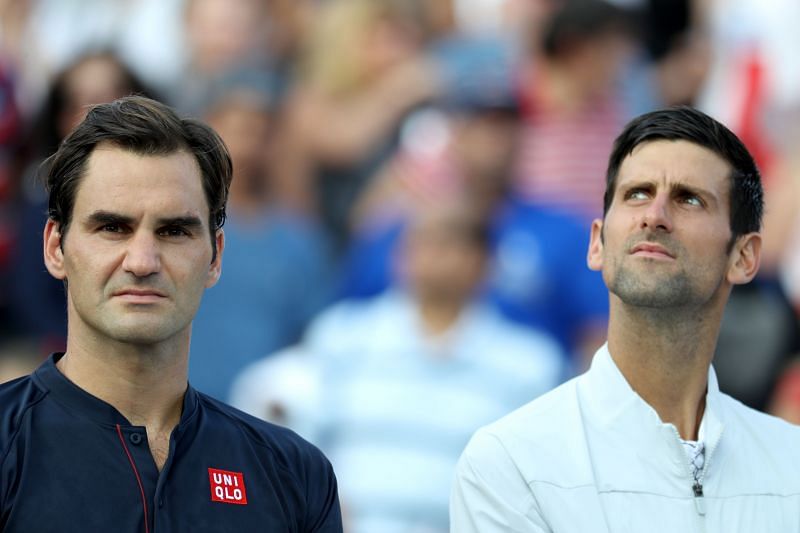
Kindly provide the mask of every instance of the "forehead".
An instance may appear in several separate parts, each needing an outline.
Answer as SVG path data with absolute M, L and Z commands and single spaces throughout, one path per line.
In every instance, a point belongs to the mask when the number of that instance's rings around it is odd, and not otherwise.
M 209 211 L 203 188 L 201 172 L 197 163 L 192 155 L 183 151 L 177 151 L 167 155 L 142 155 L 113 145 L 102 143 L 95 148 L 87 161 L 86 168 L 78 186 L 74 207 L 74 215 L 79 216 L 100 210 L 122 214 L 138 219 L 150 214 L 161 216 L 174 216 L 195 215 L 205 221 Z
M 665 140 L 661 139 L 640 144 L 622 161 L 617 178 L 618 185 L 623 185 L 629 182 L 645 181 L 657 184 L 670 185 L 677 183 L 700 187 L 724 196 L 730 188 L 731 165 L 725 160 L 710 149 L 685 140 Z

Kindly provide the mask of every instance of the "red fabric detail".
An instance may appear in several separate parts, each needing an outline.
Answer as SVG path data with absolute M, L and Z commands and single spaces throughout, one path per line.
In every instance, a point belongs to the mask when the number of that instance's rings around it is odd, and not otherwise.
M 145 493 L 143 487 L 138 471 L 131 455 L 128 449 L 121 431 L 120 425 L 116 423 L 116 427 L 118 435 L 124 450 L 128 458 L 136 478 L 140 491 L 144 511 L 145 533 L 149 533 L 148 513 Z
M 247 505 L 247 500 L 246 491 L 242 472 L 234 472 L 212 468 L 208 468 L 211 497 L 211 501 L 241 505 Z

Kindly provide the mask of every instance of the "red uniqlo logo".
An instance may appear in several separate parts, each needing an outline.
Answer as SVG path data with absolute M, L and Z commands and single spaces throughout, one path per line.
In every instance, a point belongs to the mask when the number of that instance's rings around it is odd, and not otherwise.
M 208 468 L 211 494 L 211 501 L 243 505 L 247 504 L 247 497 L 242 473 L 222 470 L 212 468 Z

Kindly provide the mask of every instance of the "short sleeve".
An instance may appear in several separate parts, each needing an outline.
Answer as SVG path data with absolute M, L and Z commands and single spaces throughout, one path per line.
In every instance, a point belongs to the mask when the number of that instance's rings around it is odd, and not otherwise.
M 342 519 L 338 494 L 337 481 L 332 467 L 328 460 L 320 453 L 314 459 L 314 464 L 309 470 L 309 478 L 307 482 L 307 505 L 305 533 L 343 533 Z

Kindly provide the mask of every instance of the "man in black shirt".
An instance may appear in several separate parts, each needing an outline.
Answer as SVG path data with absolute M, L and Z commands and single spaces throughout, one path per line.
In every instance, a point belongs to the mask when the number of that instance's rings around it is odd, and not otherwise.
M 30 376 L 0 386 L 0 532 L 120 532 L 224 531 L 237 532 L 342 532 L 335 476 L 328 461 L 318 450 L 289 431 L 249 417 L 187 386 L 191 324 L 205 289 L 214 285 L 220 276 L 224 242 L 225 205 L 231 177 L 231 161 L 221 139 L 203 123 L 179 117 L 165 105 L 140 97 L 130 97 L 94 107 L 45 164 L 49 194 L 49 218 L 44 229 L 44 258 L 49 273 L 64 281 L 67 293 L 68 337 L 66 353 L 54 355 Z

